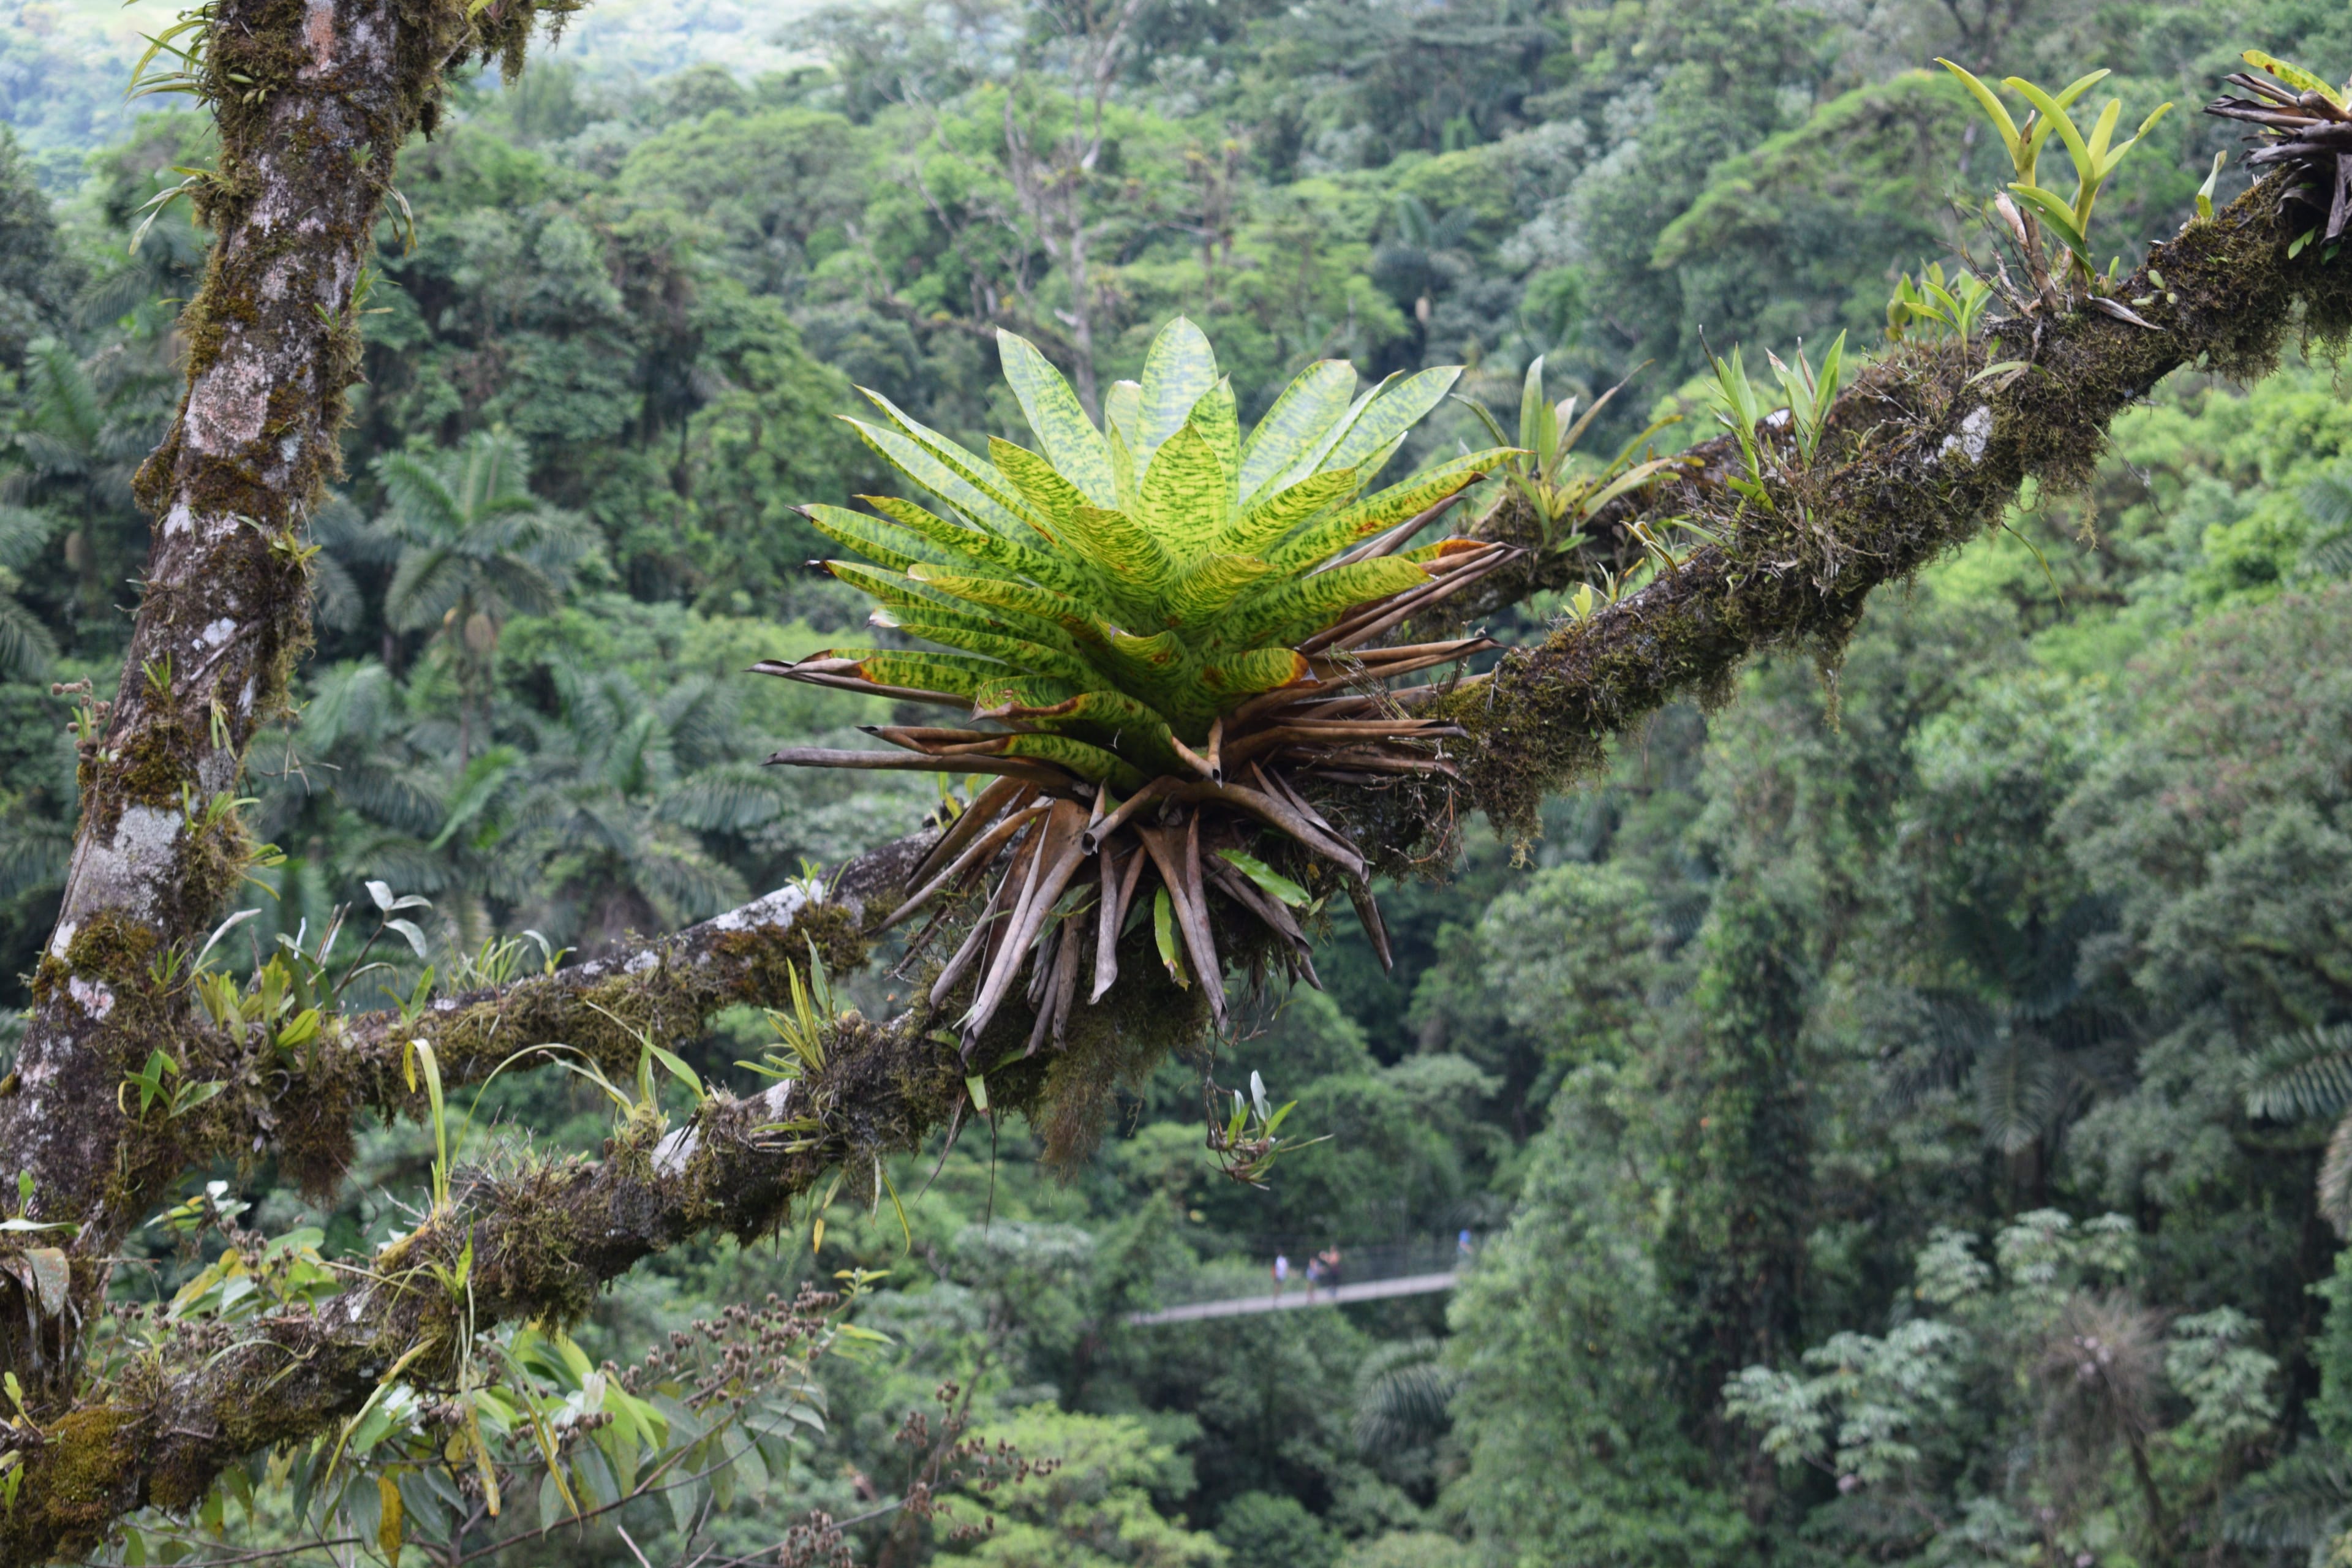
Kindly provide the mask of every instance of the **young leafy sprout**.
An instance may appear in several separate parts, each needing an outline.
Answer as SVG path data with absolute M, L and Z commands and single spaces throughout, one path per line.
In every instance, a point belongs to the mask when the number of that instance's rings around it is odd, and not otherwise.
M 1361 394 L 1345 361 L 1310 365 L 1244 438 L 1232 390 L 1200 329 L 1180 317 L 1151 343 L 1140 381 L 1113 386 L 1099 427 L 1034 345 L 1000 332 L 1001 361 L 1040 450 L 993 438 L 982 458 L 871 394 L 882 422 L 851 421 L 880 458 L 934 498 L 937 510 L 898 497 L 861 497 L 879 516 L 822 505 L 803 509 L 817 528 L 871 562 L 824 564 L 878 601 L 875 623 L 945 649 L 836 648 L 761 673 L 963 710 L 960 727 L 877 726 L 896 752 L 782 751 L 779 763 L 998 774 L 942 835 L 893 922 L 1004 866 L 932 993 L 935 1005 L 976 974 L 976 995 L 962 1022 L 967 1056 L 1024 967 L 1034 962 L 1033 1050 L 1063 1037 L 1086 947 L 1097 1001 L 1116 977 L 1118 938 L 1159 899 L 1138 897 L 1148 868 L 1166 894 L 1169 924 L 1221 1022 L 1224 997 L 1207 902 L 1211 889 L 1275 931 L 1293 968 L 1313 978 L 1294 907 L 1306 896 L 1253 853 L 1262 834 L 1281 835 L 1339 867 L 1382 951 L 1361 855 L 1305 801 L 1307 780 L 1376 783 L 1452 771 L 1440 746 L 1458 730 L 1412 714 L 1432 688 L 1392 691 L 1387 682 L 1492 646 L 1478 637 L 1401 647 L 1373 646 L 1401 625 L 1505 563 L 1514 549 L 1451 538 L 1414 548 L 1416 535 L 1512 453 L 1505 447 L 1448 458 L 1376 490 L 1375 479 L 1460 374 L 1452 367 L 1391 378 Z
M 2092 211 L 2104 183 L 2173 106 L 2168 101 L 2152 111 L 2131 138 L 2116 145 L 2113 140 L 2122 109 L 2120 100 L 2108 100 L 2087 138 L 2067 112 L 2071 105 L 2110 74 L 2105 68 L 2084 75 L 2054 95 L 2020 77 L 2006 78 L 2003 84 L 2026 100 L 2032 109 L 2021 127 L 1990 87 L 1960 66 L 1938 59 L 1975 97 L 2001 136 L 2017 176 L 2006 194 L 1995 199 L 2002 222 L 2017 239 L 2038 286 L 2055 303 L 2039 238 L 2045 225 L 2067 253 L 2066 270 L 2074 281 L 2087 286 L 2097 272 L 2088 240 Z M 2077 176 L 2074 193 L 2068 198 L 2039 183 L 2039 156 L 2053 131 L 2066 148 Z
M 1915 327 L 1924 327 L 1930 340 L 1950 339 L 1965 345 L 1972 339 L 1977 325 L 1994 295 L 1990 287 L 1965 268 L 1957 268 L 1948 280 L 1941 264 L 1930 264 L 1916 283 L 1907 272 L 1903 275 L 1888 307 L 1888 336 L 1900 342 Z

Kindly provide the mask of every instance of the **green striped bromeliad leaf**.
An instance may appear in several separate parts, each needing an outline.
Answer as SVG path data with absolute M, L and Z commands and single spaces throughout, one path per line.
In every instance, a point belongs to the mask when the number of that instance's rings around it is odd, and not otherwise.
M 1195 404 L 1216 384 L 1217 373 L 1213 353 L 1203 332 L 1187 318 L 1178 316 L 1162 327 L 1149 348 L 1139 392 L 1137 426 L 1130 435 L 1136 463 L 1148 468 L 1160 444 L 1171 438 L 1184 426 Z
M 1171 763 L 1178 760 L 1169 743 L 1171 733 L 1162 715 L 1147 704 L 1122 691 L 1095 689 L 1059 703 L 1037 707 L 1015 706 L 990 715 L 1017 721 L 1041 724 L 1057 731 L 1077 729 L 1106 737 L 1110 748 L 1138 763 Z
M 1108 780 L 1116 789 L 1129 792 L 1140 787 L 1148 776 L 1129 762 L 1112 752 L 1071 737 L 1055 734 L 1022 734 L 1010 737 L 997 755 L 1050 762 L 1095 783 Z
M 1380 475 L 1406 440 L 1406 436 L 1401 434 L 1380 447 L 1353 465 L 1352 469 L 1358 476 L 1360 484 L 1369 484 Z
M 1198 688 L 1199 662 L 1175 633 L 1164 631 L 1147 638 L 1123 634 L 1114 637 L 1099 657 L 1117 688 L 1147 703 L 1175 726 L 1206 715 L 1212 704 Z
M 1405 521 L 1446 497 L 1478 481 L 1503 463 L 1512 449 L 1497 448 L 1445 460 L 1312 523 L 1267 554 L 1270 562 L 1285 572 L 1300 570 Z
M 965 654 L 912 650 L 838 647 L 811 655 L 803 664 L 820 658 L 853 659 L 857 675 L 877 685 L 931 693 L 946 698 L 971 700 L 988 699 L 1045 704 L 1063 700 L 1076 693 L 1065 683 L 1031 677 L 997 660 Z
M 1311 672 L 1308 659 L 1288 647 L 1265 647 L 1234 655 L 1202 667 L 1201 683 L 1224 698 L 1244 697 L 1271 690 L 1306 678 Z
M 1238 471 L 1240 439 L 1237 411 L 1230 376 L 1222 376 L 1194 406 L 1190 421 L 1215 452 L 1231 485 Z M 1234 497 L 1228 496 L 1228 508 L 1234 504 Z
M 1340 468 L 1312 475 L 1286 488 L 1264 496 L 1253 510 L 1230 523 L 1216 543 L 1218 551 L 1255 554 L 1276 543 L 1316 513 L 1354 493 L 1359 482 L 1355 469 Z
M 1120 500 L 1112 477 L 1108 447 L 1065 379 L 1034 346 L 1017 335 L 999 330 L 1000 358 L 1007 380 L 1047 458 L 1066 480 L 1086 495 L 1091 503 L 1107 508 L 1117 508 Z
M 1187 421 L 1160 446 L 1141 480 L 1135 518 L 1179 567 L 1189 564 L 1208 552 L 1224 530 L 1230 516 L 1232 480 L 1213 447 L 1195 424 Z
M 1178 626 L 1192 633 L 1192 641 L 1249 588 L 1265 579 L 1276 569 L 1260 557 L 1236 554 L 1213 554 L 1201 557 L 1172 587 L 1166 600 L 1168 618 Z
M 1082 506 L 1094 504 L 1092 498 L 1069 482 L 1047 459 L 999 437 L 990 437 L 990 456 L 993 466 L 1017 488 L 1025 500 L 1048 521 L 1059 520 Z
M 1019 671 L 1049 677 L 1083 689 L 1105 685 L 1108 682 L 1086 661 L 1074 653 L 1021 638 L 992 626 L 986 616 L 943 612 L 918 616 L 910 612 L 897 618 L 897 629 L 964 652 L 992 658 Z
M 1094 572 L 1105 595 L 1126 613 L 1130 624 L 1141 628 L 1145 617 L 1156 610 L 1178 574 L 1179 566 L 1150 532 L 1127 513 L 1089 507 L 1081 509 L 1065 521 L 1065 535 Z
M 950 438 L 911 418 L 881 394 L 861 389 L 901 430 L 965 481 L 1017 519 L 1022 526 L 1034 528 L 1041 520 L 1016 487 L 991 463 Z
M 1396 558 L 1425 565 L 1448 556 L 1485 548 L 1486 542 L 1471 539 L 1449 538 L 1418 548 L 1400 552 Z
M 820 502 L 797 509 L 821 533 L 885 566 L 900 572 L 919 563 L 945 563 L 960 558 L 901 526 L 869 516 Z
M 1066 665 L 1084 668 L 1076 641 L 1058 626 L 1027 616 L 1004 611 L 981 610 L 963 604 L 920 603 L 908 605 L 878 607 L 868 616 L 872 625 L 894 629 L 1069 679 Z M 1007 649 L 981 644 L 981 639 L 1037 647 L 1043 652 L 1035 658 L 1017 657 Z M 1099 681 L 1079 680 L 1081 688 Z M 1051 664 L 1044 658 L 1048 652 L 1055 657 Z
M 1391 374 L 1374 386 L 1360 393 L 1339 416 L 1313 445 L 1279 477 L 1277 483 L 1291 483 L 1324 468 L 1352 466 L 1327 461 L 1332 451 L 1353 426 L 1389 387 L 1400 379 L 1400 373 Z
M 1322 467 L 1357 467 L 1381 447 L 1402 436 L 1443 399 L 1462 373 L 1459 365 L 1428 369 L 1409 377 L 1386 391 L 1351 426 L 1342 439 L 1330 449 Z
M 1243 647 L 1275 642 L 1288 643 L 1328 626 L 1352 607 L 1428 582 L 1429 574 L 1417 563 L 1389 557 L 1341 566 L 1267 590 L 1236 606 L 1214 628 L 1217 638 L 1225 647 Z
M 1111 454 L 1111 463 L 1115 488 L 1119 499 L 1118 510 L 1126 510 L 1134 507 L 1138 475 L 1132 447 L 1126 426 L 1114 424 L 1106 431 L 1106 439 Z M 1122 382 L 1113 387 L 1114 394 L 1120 387 L 1135 384 Z
M 990 609 L 1021 613 L 1054 624 L 1079 642 L 1100 644 L 1109 635 L 1082 602 L 1047 589 L 1003 579 L 971 576 L 928 566 L 919 566 L 909 571 L 908 577 L 964 603 Z
M 1293 380 L 1250 434 L 1241 449 L 1237 490 L 1244 505 L 1249 505 L 1322 439 L 1347 410 L 1355 392 L 1358 376 L 1347 361 L 1318 361 Z
M 1038 536 L 1029 522 L 996 497 L 978 488 L 945 463 L 933 451 L 904 434 L 844 416 L 868 446 L 901 474 L 1004 538 L 1025 544 Z
M 1104 397 L 1106 439 L 1115 430 L 1127 443 L 1130 453 L 1134 451 L 1140 431 L 1140 384 L 1133 381 L 1122 380 L 1112 384 Z
M 992 574 L 1025 578 L 1063 593 L 1084 596 L 1092 594 L 1097 585 L 1082 563 L 1050 555 L 988 531 L 954 523 L 899 497 L 860 496 L 891 520 L 953 555 L 960 569 L 978 576 Z
M 905 574 L 871 567 L 856 563 L 829 560 L 822 563 L 834 577 L 865 592 L 886 606 L 920 611 L 926 609 L 970 612 L 951 596 Z

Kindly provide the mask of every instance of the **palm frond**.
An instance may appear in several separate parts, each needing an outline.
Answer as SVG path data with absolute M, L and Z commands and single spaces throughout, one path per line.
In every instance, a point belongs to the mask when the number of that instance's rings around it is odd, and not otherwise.
M 37 509 L 0 504 L 0 569 L 19 570 L 34 558 L 62 524 L 53 514 Z
M 2291 1455 L 2243 1481 L 2230 1497 L 2223 1516 L 2223 1534 L 2231 1543 L 2262 1550 L 2305 1551 L 2319 1546 L 2339 1531 L 2352 1510 L 2352 1458 L 2332 1452 L 2312 1441 Z
M 11 899 L 28 891 L 61 886 L 72 853 L 73 832 L 69 824 L 35 819 L 0 828 L 0 900 Z
M 1451 1404 L 1462 1386 L 1459 1374 L 1442 1364 L 1442 1349 L 1433 1339 L 1416 1338 L 1380 1346 L 1359 1370 L 1351 1434 L 1358 1449 L 1368 1456 L 1390 1455 L 1442 1435 L 1449 1424 Z
M 413 453 L 394 451 L 375 459 L 374 472 L 392 505 L 379 523 L 402 540 L 415 544 L 452 541 L 464 531 L 467 515 L 440 467 Z
M 2303 1029 L 2274 1038 L 2242 1065 L 2245 1110 L 2248 1117 L 2284 1121 L 2336 1115 L 2352 1104 L 2352 1024 Z
M 425 547 L 404 551 L 384 594 L 385 618 L 396 630 L 414 631 L 439 626 L 450 611 L 462 603 L 472 582 L 467 564 L 450 549 Z
M 776 821 L 796 804 L 797 793 L 787 777 L 756 763 L 740 763 L 710 769 L 688 777 L 662 797 L 656 810 L 667 820 L 698 831 L 743 833 Z
M 0 679 L 37 679 L 46 674 L 58 652 L 54 637 L 30 609 L 6 592 L 0 590 Z

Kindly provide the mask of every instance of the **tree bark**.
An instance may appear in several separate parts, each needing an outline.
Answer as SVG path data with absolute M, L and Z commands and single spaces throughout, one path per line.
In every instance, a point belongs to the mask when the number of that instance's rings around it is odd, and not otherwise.
M 510 46 L 529 10 L 474 27 L 458 0 L 219 0 L 197 70 L 222 136 L 216 170 L 190 181 L 192 201 L 216 237 L 205 279 L 183 313 L 187 388 L 164 443 L 140 471 L 139 495 L 156 520 L 143 594 L 120 688 L 112 702 L 85 708 L 79 773 L 82 816 L 58 924 L 34 976 L 35 1007 L 16 1072 L 0 1086 L 0 1157 L 31 1183 L 30 1214 L 73 1226 L 73 1294 L 87 1317 L 118 1239 L 198 1151 L 159 1142 L 117 1109 L 117 1088 L 160 1048 L 189 1081 L 200 1064 L 180 1058 L 187 997 L 165 982 L 175 962 L 185 964 L 254 855 L 234 806 L 245 751 L 257 729 L 284 712 L 289 673 L 309 644 L 307 568 L 301 529 L 324 480 L 340 471 L 339 436 L 360 347 L 353 292 L 375 245 L 375 227 L 401 143 L 433 117 L 445 65 L 467 47 Z M 66 1397 L 78 1359 L 63 1320 L 29 1333 L 13 1302 L 0 1302 L 0 1344 L 41 1409 Z

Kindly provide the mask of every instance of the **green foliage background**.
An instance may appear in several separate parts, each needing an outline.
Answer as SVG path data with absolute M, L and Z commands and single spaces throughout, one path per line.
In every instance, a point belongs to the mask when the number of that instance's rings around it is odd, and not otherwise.
M 974 1389 L 982 1429 L 1065 1465 L 963 1507 L 999 1522 L 978 1544 L 914 1531 L 894 1557 L 1063 1564 L 2267 1563 L 2326 1546 L 2352 1516 L 2352 1270 L 2312 1195 L 2325 1126 L 2248 1119 L 2243 1065 L 2280 1032 L 2352 1020 L 2352 552 L 2321 491 L 2352 479 L 2352 415 L 2333 366 L 2299 364 L 2251 389 L 2180 376 L 2125 418 L 2088 492 L 2032 499 L 2001 532 L 1876 600 L 1833 680 L 1798 658 L 1759 664 L 1722 711 L 1673 710 L 1622 744 L 1606 778 L 1553 805 L 1527 859 L 1476 832 L 1453 879 L 1383 891 L 1401 962 L 1384 977 L 1345 921 L 1318 959 L 1330 993 L 1293 995 L 1219 1055 L 1220 1082 L 1259 1071 L 1320 1144 L 1283 1163 L 1265 1194 L 1221 1180 L 1201 1148 L 1198 1065 L 1164 1068 L 1071 1180 L 1041 1176 L 1018 1125 L 906 1163 L 910 1222 L 838 1208 L 821 1247 L 699 1245 L 643 1268 L 604 1300 L 584 1339 L 622 1360 L 696 1315 L 858 1263 L 890 1274 L 865 1316 L 895 1347 L 825 1369 L 834 1417 L 800 1468 L 687 1539 L 657 1504 L 624 1517 L 659 1561 L 772 1546 L 797 1510 L 856 1514 L 904 1480 L 898 1423 L 947 1379 Z M 527 926 L 573 947 L 696 918 L 914 826 L 932 788 L 889 776 L 763 773 L 756 759 L 885 716 L 879 705 L 739 677 L 749 662 L 856 640 L 855 596 L 799 565 L 824 545 L 788 508 L 877 487 L 871 459 L 833 418 L 865 384 L 969 446 L 1019 433 L 989 334 L 1002 321 L 1066 357 L 1082 306 L 1106 385 L 1179 310 L 1204 326 L 1250 419 L 1306 359 L 1345 354 L 1369 376 L 1462 362 L 1467 391 L 1506 406 L 1533 355 L 1590 395 L 1645 363 L 1620 426 L 1633 430 L 1722 346 L 1877 333 L 1893 279 L 1969 236 L 1952 196 L 1990 188 L 1988 149 L 1933 54 L 2051 80 L 2105 64 L 2132 121 L 2164 97 L 2193 109 L 2250 45 L 2341 75 L 2352 66 L 2352 11 L 2315 0 L 1814 8 L 1748 0 L 1147 1 L 1077 192 L 1093 263 L 1082 292 L 1005 150 L 1008 118 L 1045 145 L 1072 125 L 1059 9 L 1005 5 L 814 13 L 782 42 L 824 63 L 743 80 L 713 65 L 635 82 L 557 51 L 516 83 L 472 82 L 449 126 L 402 164 L 415 236 L 386 228 L 341 497 L 320 518 L 321 622 L 299 726 L 256 749 L 257 827 L 289 855 L 239 941 L 321 922 L 373 877 L 429 898 L 435 961 Z M 57 646 L 51 668 L 0 681 L 0 983 L 10 1005 L 50 921 L 74 807 L 65 680 L 115 681 L 145 534 L 124 482 L 174 398 L 173 313 L 204 253 L 177 205 L 131 248 L 140 206 L 209 154 L 202 121 L 171 110 L 122 125 L 58 22 L 0 21 L 0 504 L 41 519 L 41 541 L 0 578 Z M 383 457 L 452 452 L 498 429 L 523 443 L 534 502 L 590 548 L 551 566 L 561 608 L 395 630 L 383 605 L 401 563 Z M 1466 1228 L 1487 1240 L 1456 1296 L 1139 1329 L 1121 1315 L 1312 1250 Z M 232 1173 L 269 1227 L 321 1223 L 332 1251 L 383 1237 L 430 1149 L 411 1126 L 372 1129 L 341 1200 L 310 1211 L 268 1170 Z M 2176 111 L 2108 190 L 2101 238 L 2125 256 L 2180 220 L 2226 128 Z M 603 1128 L 591 1100 L 540 1081 L 491 1091 L 505 1123 L 590 1149 Z M 690 1056 L 709 1075 L 763 1047 L 766 1025 L 734 1016 Z M 1468 419 L 1440 416 L 1407 460 L 1483 444 Z M 168 1288 L 187 1267 L 162 1246 L 125 1289 Z M 609 1530 L 546 1560 L 630 1562 Z M 895 1000 L 879 972 L 847 983 L 869 1013 Z M 1540 605 L 1490 627 L 1507 642 L 1541 635 Z

